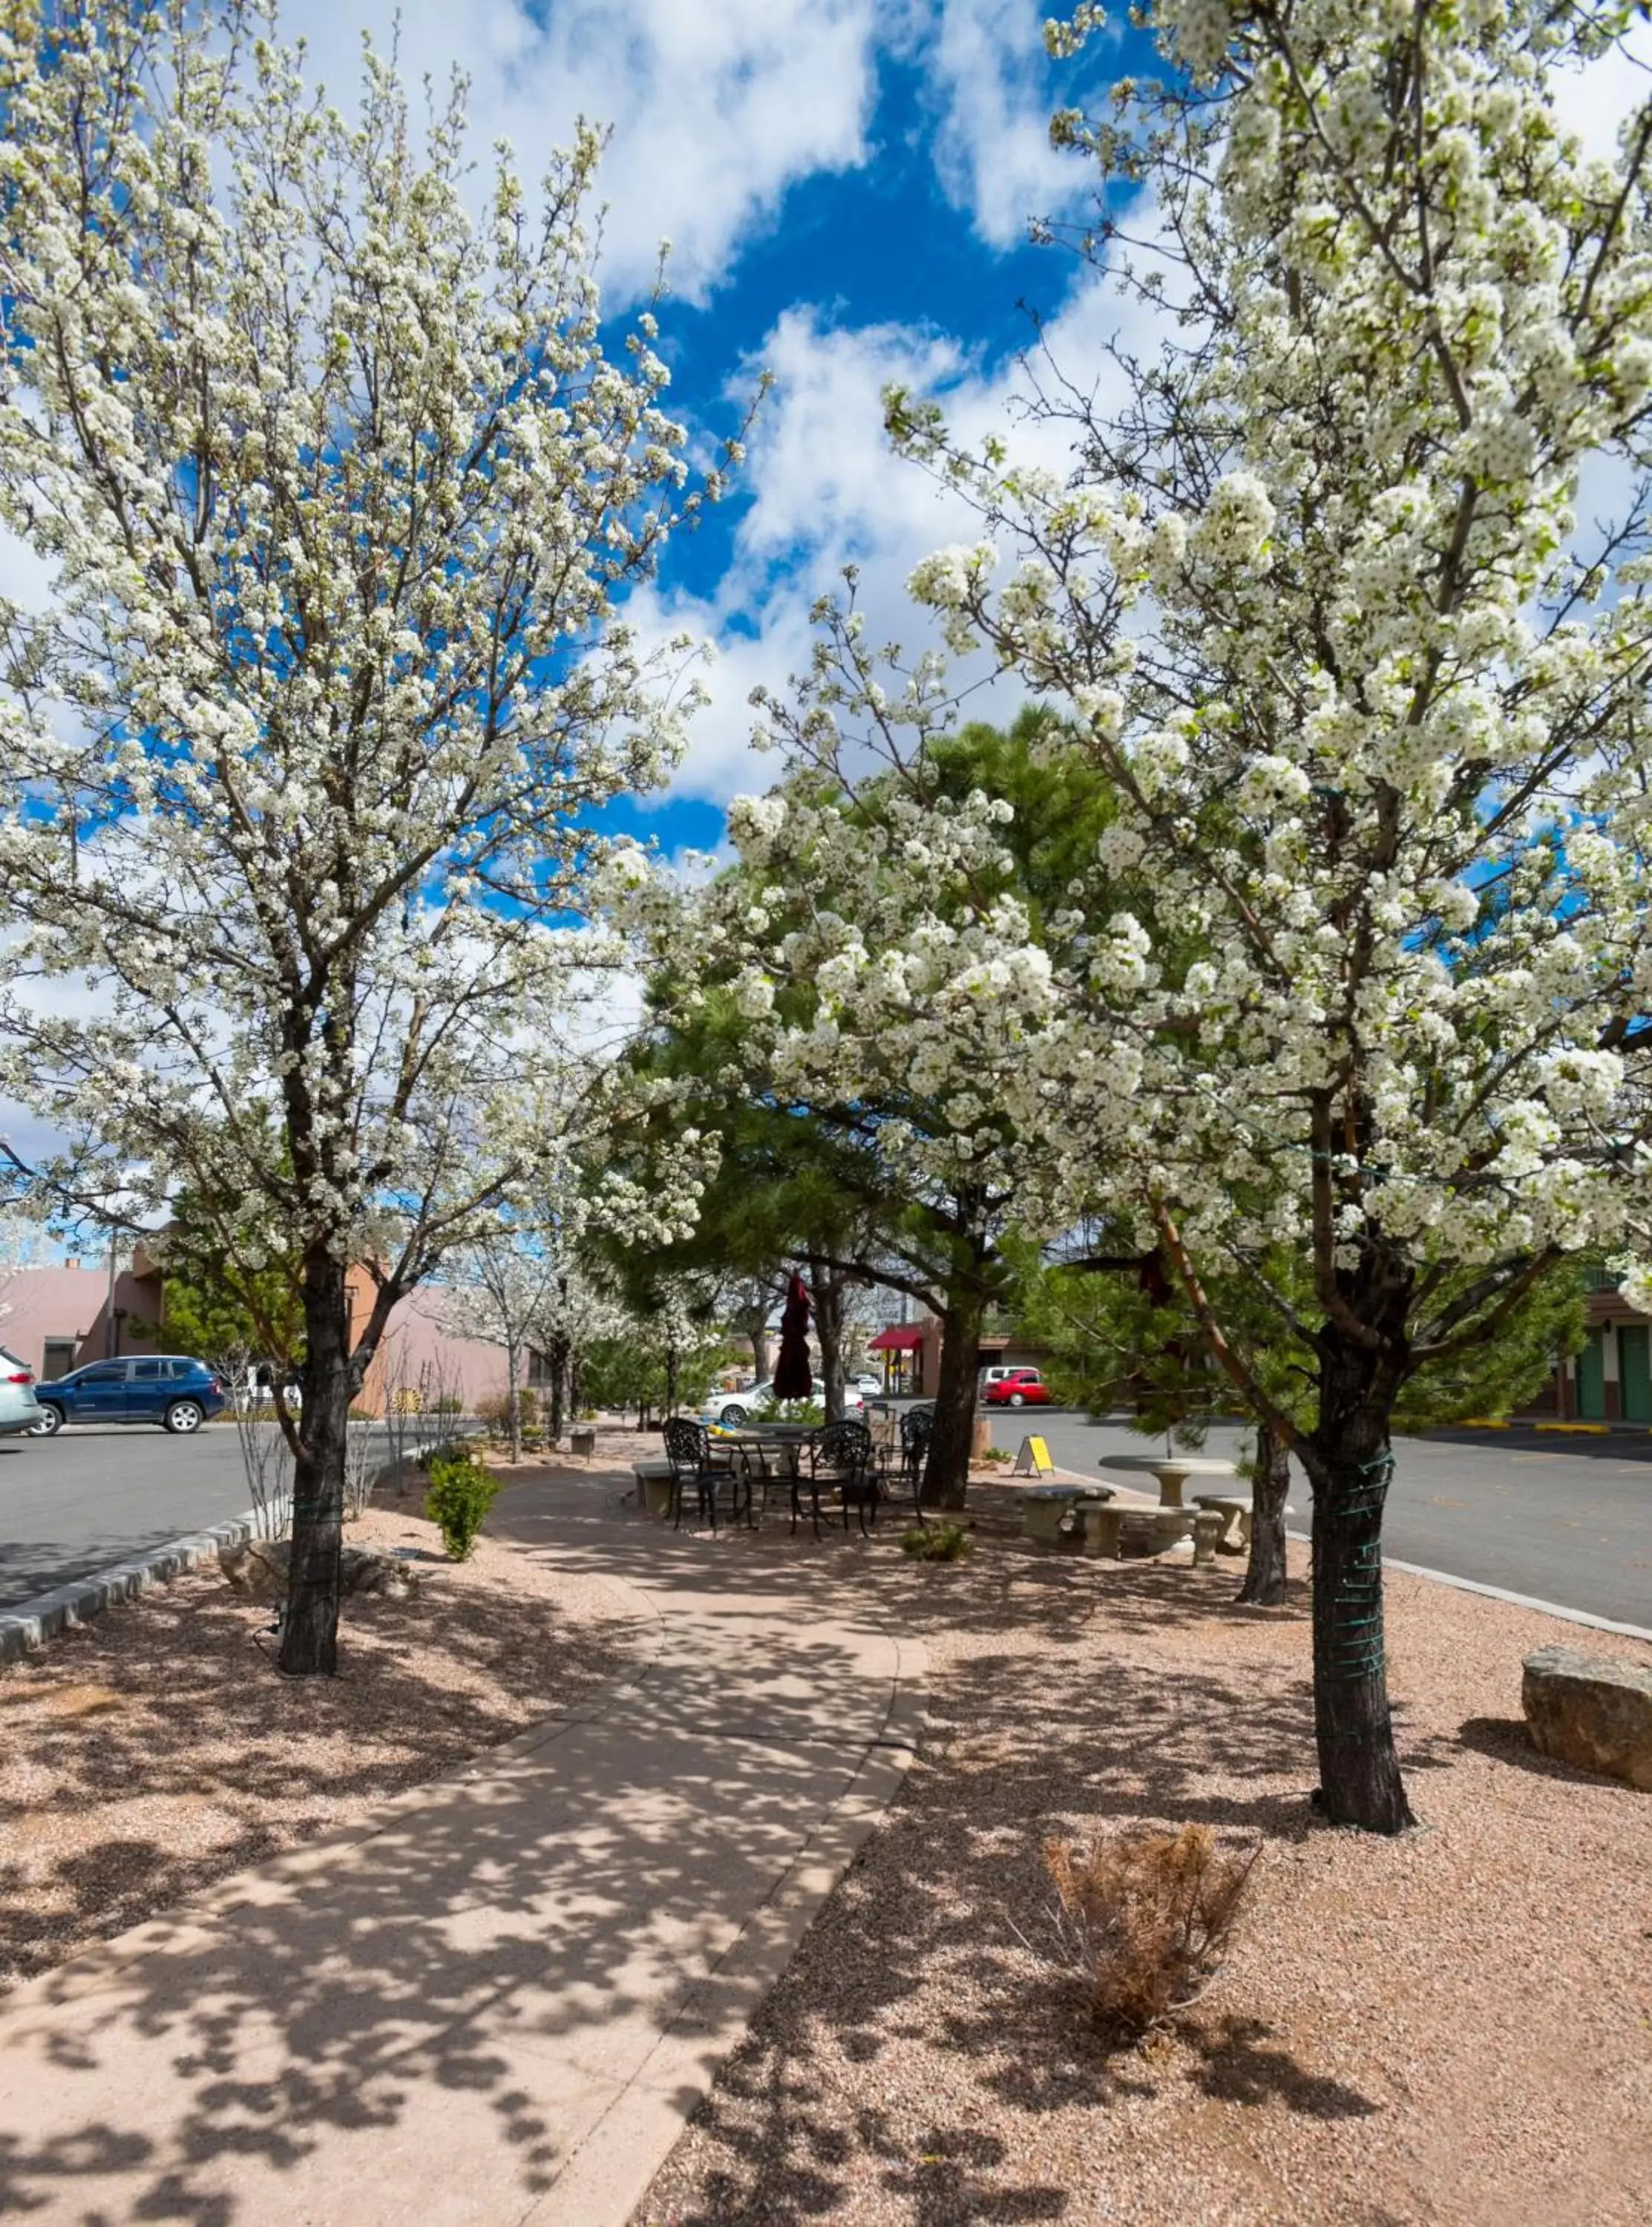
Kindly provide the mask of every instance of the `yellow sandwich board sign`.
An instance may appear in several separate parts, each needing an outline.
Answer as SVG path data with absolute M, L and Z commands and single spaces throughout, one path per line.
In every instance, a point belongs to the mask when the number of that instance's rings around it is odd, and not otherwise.
M 1053 1466 L 1045 1440 L 1040 1436 L 1031 1435 L 1024 1438 L 1012 1472 L 1016 1476 L 1049 1476 L 1053 1474 Z

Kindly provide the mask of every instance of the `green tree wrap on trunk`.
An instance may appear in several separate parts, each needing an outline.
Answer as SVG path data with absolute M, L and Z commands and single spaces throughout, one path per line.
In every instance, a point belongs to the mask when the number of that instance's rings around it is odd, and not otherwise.
M 1414 1822 L 1399 1770 L 1386 1681 L 1381 1529 L 1393 1460 L 1384 1422 L 1381 1445 L 1368 1452 L 1361 1443 L 1374 1417 L 1368 1410 L 1354 1417 L 1335 1453 L 1326 1453 L 1322 1426 L 1313 1504 L 1313 1642 L 1316 1739 L 1320 1772 L 1319 1806 L 1330 1822 L 1393 1835 Z

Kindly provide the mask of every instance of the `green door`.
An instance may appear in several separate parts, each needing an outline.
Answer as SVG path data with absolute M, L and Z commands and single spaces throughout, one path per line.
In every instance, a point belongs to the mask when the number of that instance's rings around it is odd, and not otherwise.
M 1649 1354 L 1649 1330 L 1646 1324 L 1620 1324 L 1618 1330 L 1620 1372 L 1623 1418 L 1635 1422 L 1652 1423 L 1652 1359 Z
M 1598 1327 L 1589 1331 L 1585 1343 L 1575 1358 L 1579 1417 L 1584 1420 L 1605 1420 L 1604 1362 L 1602 1332 Z

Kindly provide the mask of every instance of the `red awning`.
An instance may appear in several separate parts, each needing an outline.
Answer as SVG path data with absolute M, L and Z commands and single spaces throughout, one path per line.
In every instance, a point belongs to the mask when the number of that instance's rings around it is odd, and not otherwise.
M 869 1341 L 868 1350 L 877 1352 L 890 1352 L 917 1350 L 923 1344 L 924 1330 L 919 1326 L 896 1325 L 883 1330 Z

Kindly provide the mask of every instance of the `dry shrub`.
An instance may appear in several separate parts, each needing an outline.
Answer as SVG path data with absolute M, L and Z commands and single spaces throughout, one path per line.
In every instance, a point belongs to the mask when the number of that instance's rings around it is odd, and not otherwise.
M 1217 1976 L 1239 1918 L 1259 1847 L 1241 1855 L 1221 1855 L 1209 1828 L 1190 1823 L 1174 1835 L 1100 1837 L 1084 1852 L 1073 1843 L 1052 1839 L 1045 1844 L 1045 1861 L 1058 1897 L 1056 1922 L 1064 1967 L 1079 1981 L 1097 2025 L 1114 2034 L 1138 2039 L 1196 2000 Z

